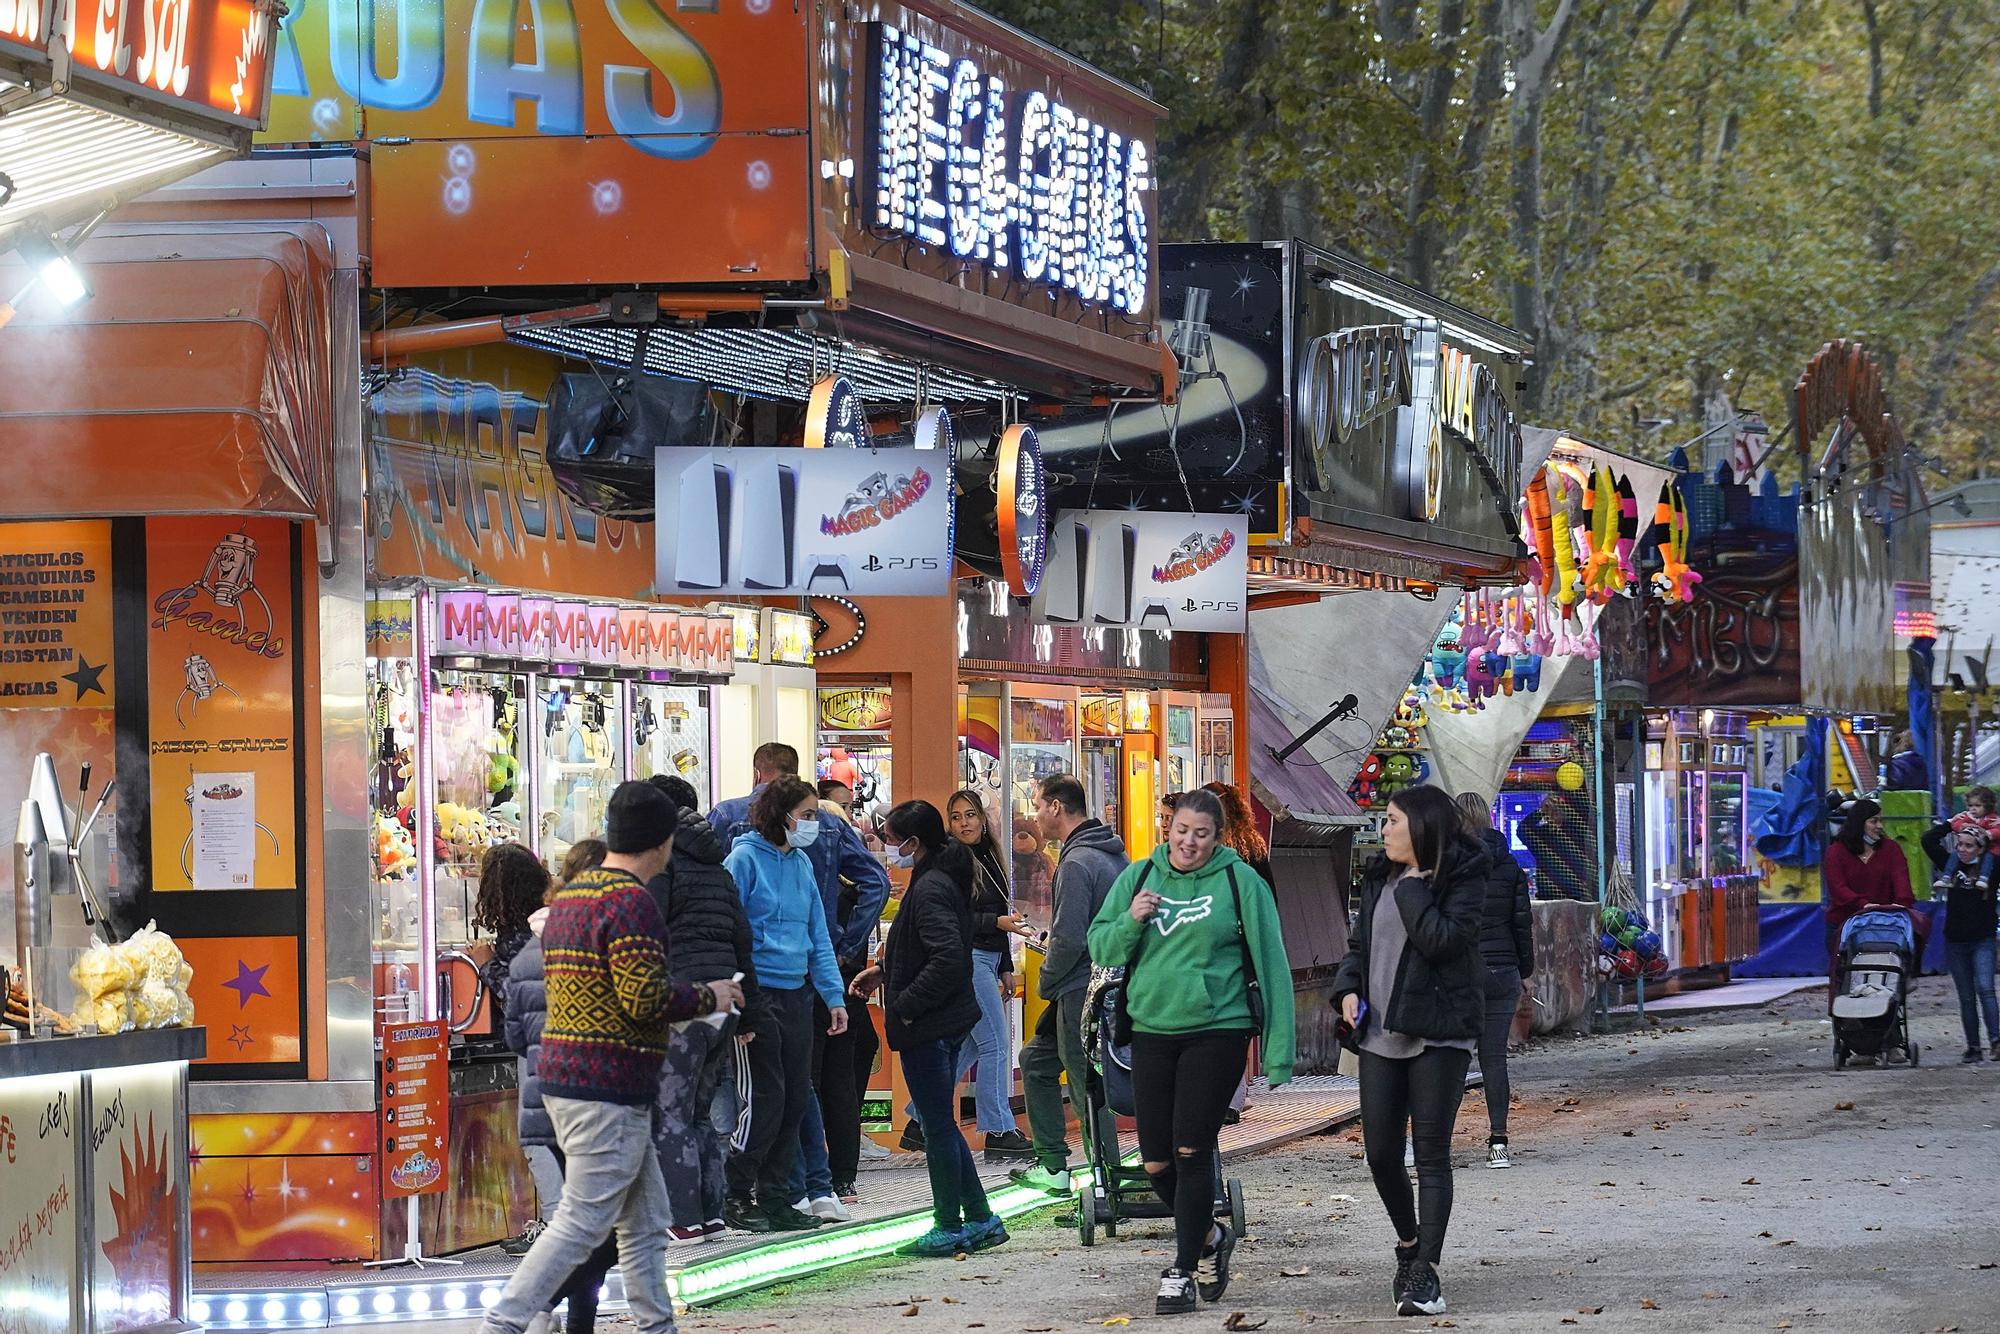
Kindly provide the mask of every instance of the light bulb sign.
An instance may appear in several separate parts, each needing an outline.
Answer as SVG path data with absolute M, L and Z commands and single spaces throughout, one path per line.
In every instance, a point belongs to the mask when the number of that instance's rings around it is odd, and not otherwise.
M 51 6 L 36 0 L 0 0 L 0 57 L 33 56 L 40 65 L 59 44 L 68 57 L 70 77 L 78 83 L 126 97 L 136 95 L 175 110 L 196 112 L 201 120 L 239 128 L 257 129 L 264 124 L 274 51 L 284 7 L 261 0 L 63 0 Z
M 1135 314 L 1145 311 L 1149 289 L 1152 171 L 1150 147 L 1038 88 L 1018 89 L 970 55 L 955 55 L 917 35 L 879 21 L 865 27 L 867 92 L 861 182 L 866 223 L 877 234 L 901 236 L 1011 278 L 1055 289 L 1084 303 Z

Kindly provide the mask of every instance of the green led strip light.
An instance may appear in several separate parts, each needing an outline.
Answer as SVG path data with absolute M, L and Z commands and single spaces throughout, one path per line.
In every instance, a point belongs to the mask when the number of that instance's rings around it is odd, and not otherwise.
M 694 1264 L 672 1276 L 669 1283 L 678 1302 L 693 1306 L 722 1300 L 785 1281 L 818 1273 L 834 1266 L 887 1255 L 898 1246 L 926 1234 L 933 1222 L 927 1207 L 920 1211 L 857 1226 L 843 1227 L 827 1236 L 812 1235 L 716 1260 Z M 1043 1207 L 1075 1200 L 1076 1196 L 1056 1197 L 1032 1188 L 1011 1185 L 989 1195 L 989 1206 L 1003 1219 L 1012 1219 Z

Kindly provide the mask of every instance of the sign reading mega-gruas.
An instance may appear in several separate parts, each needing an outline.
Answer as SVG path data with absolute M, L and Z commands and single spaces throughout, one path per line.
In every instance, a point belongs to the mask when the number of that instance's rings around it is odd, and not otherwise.
M 1520 553 L 1515 509 L 1521 490 L 1521 434 L 1516 405 L 1529 370 L 1530 344 L 1511 331 L 1328 252 L 1296 242 L 1174 244 L 1161 248 L 1163 333 L 1179 364 L 1181 400 L 1177 408 L 1070 417 L 1040 433 L 1049 468 L 1082 479 L 1058 503 L 1078 503 L 1082 487 L 1094 488 L 1096 507 L 1188 508 L 1245 514 L 1253 536 L 1272 543 L 1316 542 L 1341 548 L 1339 563 L 1365 568 L 1371 559 L 1394 558 L 1397 570 L 1496 571 Z

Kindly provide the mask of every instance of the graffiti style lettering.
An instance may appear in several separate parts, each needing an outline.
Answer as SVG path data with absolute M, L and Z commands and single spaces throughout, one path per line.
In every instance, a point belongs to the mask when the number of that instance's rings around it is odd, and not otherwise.
M 581 40 L 576 14 L 569 0 L 526 0 L 536 56 L 531 63 L 519 64 L 514 61 L 520 9 L 525 0 L 476 0 L 472 23 L 472 44 L 468 88 L 468 115 L 473 121 L 514 127 L 517 99 L 536 103 L 536 131 L 543 134 L 579 135 L 584 128 Z
M 394 77 L 383 77 L 376 43 L 378 33 L 377 0 L 342 0 L 322 6 L 331 10 L 328 47 L 333 77 L 343 93 L 368 108 L 409 112 L 432 104 L 442 90 L 444 79 L 445 6 L 440 3 L 396 7 Z M 288 43 L 293 19 L 283 27 Z
M 606 109 L 615 129 L 640 151 L 662 159 L 683 160 L 699 157 L 709 151 L 721 126 L 721 92 L 719 75 L 704 49 L 650 0 L 607 0 L 608 11 L 621 32 L 654 66 L 671 87 L 674 111 L 662 116 L 655 107 L 651 69 L 609 64 L 604 69 Z

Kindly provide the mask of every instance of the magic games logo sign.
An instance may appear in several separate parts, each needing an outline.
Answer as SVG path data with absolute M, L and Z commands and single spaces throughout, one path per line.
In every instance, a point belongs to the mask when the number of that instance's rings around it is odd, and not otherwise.
M 879 526 L 913 508 L 930 490 L 933 479 L 925 469 L 918 466 L 911 475 L 898 475 L 892 481 L 886 472 L 877 472 L 867 478 L 847 496 L 838 515 L 822 515 L 819 525 L 821 534 L 836 537 L 847 537 Z
M 1197 531 L 1184 539 L 1173 551 L 1165 562 L 1152 568 L 1151 577 L 1156 584 L 1168 584 L 1194 577 L 1218 563 L 1236 548 L 1236 536 L 1232 529 L 1213 534 Z

